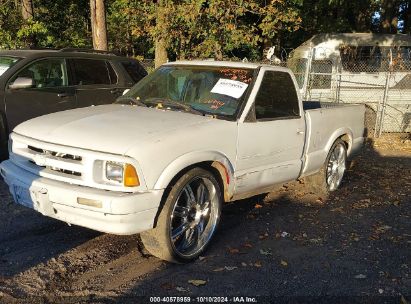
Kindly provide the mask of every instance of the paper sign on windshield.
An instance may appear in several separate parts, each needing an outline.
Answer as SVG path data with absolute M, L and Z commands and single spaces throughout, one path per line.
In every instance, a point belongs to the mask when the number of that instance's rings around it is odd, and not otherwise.
M 237 99 L 241 97 L 249 85 L 247 84 L 239 81 L 227 79 L 221 79 L 221 77 L 211 91 L 211 93 L 223 94 L 224 95 L 230 96 Z

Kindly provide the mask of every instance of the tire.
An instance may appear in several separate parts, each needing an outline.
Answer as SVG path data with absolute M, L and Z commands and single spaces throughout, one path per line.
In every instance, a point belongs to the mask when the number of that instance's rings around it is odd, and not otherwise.
M 202 254 L 210 242 L 216 231 L 220 220 L 222 203 L 223 200 L 220 186 L 213 174 L 208 171 L 201 168 L 193 168 L 180 177 L 170 189 L 159 214 L 157 224 L 155 228 L 144 232 L 140 234 L 142 242 L 148 251 L 155 256 L 161 259 L 176 263 L 186 263 L 194 260 Z
M 328 154 L 325 162 L 320 171 L 314 175 L 308 176 L 305 178 L 309 188 L 316 194 L 320 196 L 327 196 L 329 193 L 338 189 L 340 185 L 346 169 L 347 167 L 347 148 L 345 142 L 340 139 L 337 139 L 332 146 Z

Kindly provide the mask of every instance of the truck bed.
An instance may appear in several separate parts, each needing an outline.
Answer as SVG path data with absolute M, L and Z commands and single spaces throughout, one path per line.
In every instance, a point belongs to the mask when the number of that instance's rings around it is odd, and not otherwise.
M 307 126 L 306 127 L 307 134 L 306 139 L 306 145 L 304 150 L 305 158 L 305 162 L 302 175 L 308 175 L 316 172 L 322 166 L 333 143 L 333 139 L 337 138 L 345 134 L 349 137 L 347 141 L 351 143 L 348 147 L 348 155 L 357 150 L 362 146 L 364 133 L 364 119 L 365 109 L 364 105 L 357 104 L 324 103 L 322 102 L 309 101 L 302 104 L 305 112 Z

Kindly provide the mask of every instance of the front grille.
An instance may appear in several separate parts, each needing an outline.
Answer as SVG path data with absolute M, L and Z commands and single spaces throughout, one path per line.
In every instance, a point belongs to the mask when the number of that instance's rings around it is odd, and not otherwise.
M 68 166 L 74 163 L 78 163 L 80 164 L 82 160 L 81 156 L 65 153 L 49 150 L 44 149 L 30 145 L 26 146 L 28 151 L 32 156 L 29 162 L 42 168 L 45 168 L 57 172 L 78 177 L 82 176 L 81 172 L 76 170 L 72 170 L 66 167 L 67 161 L 69 161 Z M 46 164 L 52 162 L 55 165 L 48 165 Z M 40 162 L 45 161 L 45 165 Z M 41 161 L 39 161 L 39 157 Z
M 35 175 L 53 180 L 64 182 L 77 185 L 90 187 L 112 191 L 133 192 L 138 189 L 132 189 L 106 179 L 104 173 L 105 162 L 109 161 L 123 163 L 133 163 L 133 159 L 125 156 L 111 154 L 62 145 L 49 143 L 12 133 L 11 136 L 12 146 L 10 158 L 13 163 L 21 168 L 26 170 Z
M 81 161 L 82 159 L 82 157 L 80 156 L 64 153 L 41 149 L 41 148 L 34 147 L 29 145 L 28 148 L 28 149 L 38 153 L 42 153 L 46 155 L 51 155 L 60 158 L 65 159 L 69 159 L 77 161 Z

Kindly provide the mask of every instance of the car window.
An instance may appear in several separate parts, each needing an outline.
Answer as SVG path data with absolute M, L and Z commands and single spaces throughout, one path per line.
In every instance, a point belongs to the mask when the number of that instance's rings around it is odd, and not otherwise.
M 4 56 L 0 56 L 0 76 L 16 63 L 20 60 L 20 58 Z
M 121 63 L 124 68 L 133 81 L 133 82 L 137 82 L 147 75 L 147 73 L 142 66 L 140 66 L 137 62 L 133 61 L 122 61 Z
M 72 64 L 74 69 L 74 73 L 75 85 L 106 85 L 113 84 L 117 83 L 117 76 L 114 71 L 110 64 L 106 60 L 86 59 L 72 59 Z
M 19 77 L 24 77 L 33 79 L 35 88 L 48 88 L 53 87 L 68 86 L 68 81 L 66 64 L 64 59 L 42 59 L 44 60 L 37 61 L 31 64 L 25 68 L 12 78 L 12 82 Z
M 289 73 L 274 71 L 266 71 L 264 74 L 263 79 L 255 100 L 255 109 L 256 119 L 273 119 L 280 118 L 299 117 L 299 109 L 298 98 L 294 83 Z

